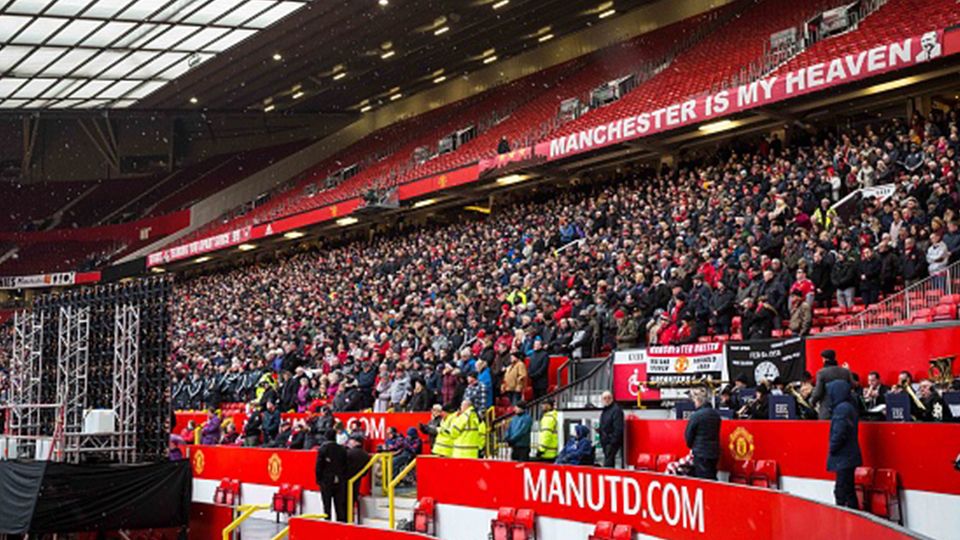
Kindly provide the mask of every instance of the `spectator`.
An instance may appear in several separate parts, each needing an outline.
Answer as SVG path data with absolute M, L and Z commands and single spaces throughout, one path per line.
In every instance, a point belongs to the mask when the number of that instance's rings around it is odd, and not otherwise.
M 532 423 L 532 418 L 525 405 L 521 402 L 514 406 L 514 416 L 510 421 L 505 439 L 505 442 L 511 447 L 511 455 L 510 459 L 513 461 L 528 461 L 530 456 L 530 443 Z
M 826 387 L 831 381 L 838 380 L 845 380 L 848 384 L 848 388 L 853 386 L 852 376 L 848 368 L 838 366 L 835 350 L 827 349 L 820 352 L 824 367 L 817 372 L 816 377 L 816 385 L 811 400 L 811 405 L 815 406 L 819 406 L 819 418 L 823 420 L 831 418 L 831 405 L 829 401 L 830 395 L 827 391 Z
M 693 454 L 694 476 L 702 479 L 717 480 L 717 465 L 720 455 L 720 437 L 721 415 L 708 403 L 704 390 L 696 389 L 690 393 L 696 410 L 689 418 L 685 431 L 685 438 L 686 444 Z
M 481 450 L 484 446 L 486 434 L 486 426 L 474 407 L 472 401 L 466 397 L 461 404 L 460 412 L 453 421 L 450 430 L 453 441 L 452 458 L 470 458 L 477 459 Z
M 603 405 L 599 425 L 600 444 L 604 454 L 604 467 L 612 468 L 616 466 L 616 459 L 622 450 L 624 435 L 624 412 L 614 400 L 613 395 L 610 391 L 603 391 L 601 398 Z
M 595 454 L 593 445 L 590 439 L 590 431 L 588 427 L 582 424 L 578 424 L 574 426 L 574 436 L 569 439 L 556 459 L 556 464 L 579 465 L 593 465 L 595 462 Z
M 510 364 L 505 373 L 502 390 L 504 395 L 509 399 L 511 404 L 516 405 L 522 398 L 527 382 L 527 369 L 521 353 L 517 352 L 510 353 Z
M 262 429 L 265 444 L 275 439 L 278 435 L 280 427 L 281 415 L 274 402 L 272 401 L 266 401 L 266 409 L 262 414 Z
M 552 462 L 558 456 L 559 442 L 559 427 L 557 413 L 554 409 L 554 405 L 551 399 L 542 403 L 543 413 L 539 422 L 538 437 L 538 461 Z
M 336 510 L 336 521 L 347 523 L 347 490 L 347 452 L 345 448 L 337 444 L 335 440 L 335 433 L 331 431 L 326 434 L 324 442 L 320 446 L 317 453 L 316 470 L 316 481 L 321 490 L 321 497 L 325 513 L 332 522 Z
M 542 338 L 538 335 L 533 342 L 533 350 L 530 358 L 528 375 L 532 383 L 534 395 L 534 399 L 538 399 L 547 393 L 549 382 L 549 354 L 543 348 Z
M 794 289 L 790 296 L 790 317 L 789 328 L 793 335 L 800 336 L 809 335 L 812 324 L 812 310 L 810 305 L 805 299 L 804 293 L 798 289 Z
M 843 379 L 836 379 L 829 382 L 826 386 L 831 412 L 829 417 L 831 421 L 827 470 L 836 473 L 834 492 L 836 505 L 856 509 L 858 505 L 854 483 L 854 470 L 863 463 L 858 441 L 858 417 L 856 408 L 850 403 L 850 383 Z
M 201 430 L 200 437 L 200 444 L 205 445 L 215 445 L 219 443 L 221 438 L 221 420 L 213 408 L 209 408 L 207 419 Z

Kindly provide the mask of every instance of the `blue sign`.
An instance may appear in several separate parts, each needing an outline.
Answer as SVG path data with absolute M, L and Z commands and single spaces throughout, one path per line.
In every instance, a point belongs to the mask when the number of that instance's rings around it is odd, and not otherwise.
M 792 420 L 797 418 L 796 411 L 796 401 L 794 397 L 789 395 L 770 395 L 769 400 L 769 418 L 780 420 Z
M 911 410 L 911 397 L 905 393 L 896 393 L 890 392 L 885 395 L 886 413 L 886 421 L 907 422 L 912 421 Z
M 676 419 L 681 420 L 685 420 L 689 418 L 693 413 L 695 411 L 695 407 L 692 401 L 679 401 L 675 403 Z

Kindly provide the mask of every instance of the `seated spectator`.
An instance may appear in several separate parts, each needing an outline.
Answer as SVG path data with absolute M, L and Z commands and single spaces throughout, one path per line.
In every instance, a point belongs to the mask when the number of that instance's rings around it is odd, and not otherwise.
M 574 427 L 575 435 L 569 439 L 556 459 L 556 464 L 583 465 L 595 465 L 595 450 L 590 437 L 590 431 L 588 427 L 582 424 L 579 424 Z
M 208 409 L 208 417 L 201 430 L 200 437 L 200 444 L 205 445 L 215 445 L 219 443 L 222 435 L 221 430 L 221 419 L 213 409 Z

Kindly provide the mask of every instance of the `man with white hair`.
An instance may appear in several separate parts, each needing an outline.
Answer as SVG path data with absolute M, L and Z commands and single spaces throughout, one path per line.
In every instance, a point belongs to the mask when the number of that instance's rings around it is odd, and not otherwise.
M 693 455 L 694 477 L 704 479 L 717 480 L 717 465 L 720 455 L 720 437 L 721 415 L 708 403 L 706 390 L 698 388 L 691 391 L 691 397 L 696 410 L 690 417 L 685 432 L 685 440 Z
M 599 430 L 600 442 L 604 455 L 604 467 L 615 467 L 617 455 L 622 451 L 624 432 L 624 412 L 615 402 L 611 391 L 604 391 L 601 397 L 603 406 L 600 418 Z

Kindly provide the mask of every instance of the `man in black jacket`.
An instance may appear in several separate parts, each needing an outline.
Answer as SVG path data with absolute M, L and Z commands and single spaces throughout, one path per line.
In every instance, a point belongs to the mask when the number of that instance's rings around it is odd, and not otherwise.
M 336 433 L 330 430 L 326 435 L 326 439 L 318 449 L 315 473 L 317 482 L 321 489 L 321 495 L 324 511 L 327 515 L 329 520 L 333 519 L 333 512 L 335 508 L 337 521 L 347 522 L 346 510 L 347 458 L 346 449 L 336 443 Z
M 705 390 L 696 389 L 690 392 L 696 411 L 689 417 L 685 432 L 685 438 L 686 444 L 693 454 L 694 472 L 694 478 L 717 480 L 717 466 L 720 455 L 720 436 L 721 416 L 707 401 Z
M 604 455 L 604 461 L 603 466 L 611 468 L 616 466 L 616 459 L 622 448 L 624 433 L 624 412 L 615 402 L 611 392 L 605 391 L 602 395 L 603 408 L 601 413 L 599 426 L 600 442 Z
M 853 384 L 852 375 L 848 369 L 839 366 L 836 357 L 835 351 L 827 349 L 821 352 L 824 367 L 817 372 L 816 377 L 816 385 L 811 398 L 811 405 L 816 406 L 819 404 L 819 419 L 824 420 L 831 418 L 831 405 L 829 401 L 829 395 L 826 390 L 827 384 L 835 380 L 845 380 L 852 388 Z
M 543 348 L 543 341 L 538 335 L 533 342 L 533 353 L 530 357 L 528 375 L 532 383 L 534 395 L 535 398 L 539 398 L 547 393 L 549 381 L 549 354 Z
M 834 491 L 836 505 L 857 509 L 858 505 L 854 482 L 854 470 L 863 463 L 858 441 L 858 416 L 856 408 L 851 402 L 850 385 L 846 380 L 834 380 L 825 386 L 832 407 L 827 470 L 837 473 Z

